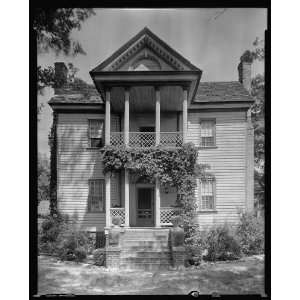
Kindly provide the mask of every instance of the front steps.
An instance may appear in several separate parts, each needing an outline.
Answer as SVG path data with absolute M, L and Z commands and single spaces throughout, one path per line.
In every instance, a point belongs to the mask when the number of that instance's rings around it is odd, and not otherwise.
M 122 269 L 139 269 L 151 271 L 155 270 L 168 269 L 171 265 L 171 254 L 169 244 L 169 229 L 167 228 L 158 229 L 154 228 L 128 228 L 121 234 L 120 243 L 120 250 L 119 267 Z

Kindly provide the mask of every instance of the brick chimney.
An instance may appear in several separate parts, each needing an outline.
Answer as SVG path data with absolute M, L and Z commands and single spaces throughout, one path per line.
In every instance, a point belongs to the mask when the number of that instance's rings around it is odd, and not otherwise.
M 250 62 L 241 61 L 238 66 L 239 83 L 240 82 L 244 86 L 246 90 L 250 92 L 251 86 L 251 67 L 252 63 Z
M 56 88 L 60 88 L 66 84 L 67 82 L 68 69 L 65 64 L 64 62 L 55 62 L 55 86 Z

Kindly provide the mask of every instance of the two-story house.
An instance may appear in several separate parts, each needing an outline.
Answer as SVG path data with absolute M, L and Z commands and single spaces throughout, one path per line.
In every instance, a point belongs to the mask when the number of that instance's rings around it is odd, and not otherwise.
M 131 180 L 129 173 L 125 171 L 105 177 L 99 149 L 105 145 L 146 148 L 157 145 L 169 147 L 180 147 L 185 143 L 191 142 L 199 147 L 198 162 L 210 165 L 215 180 L 198 181 L 195 196 L 198 204 L 197 217 L 200 226 L 238 222 L 239 211 L 252 210 L 254 206 L 253 175 L 254 170 L 253 133 L 249 111 L 253 99 L 249 94 L 251 79 L 251 64 L 242 63 L 237 74 L 239 81 L 233 82 L 201 82 L 202 71 L 165 43 L 148 29 L 146 27 L 103 62 L 90 72 L 95 87 L 73 89 L 66 85 L 55 89 L 55 95 L 49 102 L 57 121 L 56 133 L 57 137 L 57 203 L 60 212 L 77 216 L 81 229 L 92 232 L 104 232 L 105 228 L 110 226 L 112 216 L 120 215 L 124 227 L 130 229 L 161 229 L 170 225 L 170 218 L 175 212 L 176 189 L 162 189 L 158 181 L 154 184 Z M 55 63 L 55 74 L 61 78 L 62 83 L 66 82 L 67 68 L 63 63 Z

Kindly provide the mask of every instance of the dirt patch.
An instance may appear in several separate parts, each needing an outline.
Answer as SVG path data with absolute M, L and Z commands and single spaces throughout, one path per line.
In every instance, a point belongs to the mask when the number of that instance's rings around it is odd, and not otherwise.
M 103 267 L 99 267 L 88 264 L 84 264 L 71 262 L 61 262 L 54 258 L 44 256 L 40 256 L 38 260 L 38 289 L 39 295 L 46 294 L 71 293 L 74 294 L 135 294 L 187 294 L 191 291 L 196 290 L 203 294 L 210 294 L 214 292 L 221 294 L 247 294 L 251 293 L 260 294 L 264 294 L 264 263 L 263 256 L 245 258 L 238 261 L 210 263 L 204 263 L 196 268 L 185 268 L 181 270 L 172 270 L 155 272 L 151 272 L 120 270 L 108 270 Z

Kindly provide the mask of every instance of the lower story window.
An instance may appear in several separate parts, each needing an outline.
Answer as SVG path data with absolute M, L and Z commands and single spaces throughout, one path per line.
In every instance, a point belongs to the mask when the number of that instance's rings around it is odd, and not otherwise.
M 89 181 L 89 191 L 88 204 L 88 208 L 89 212 L 104 212 L 104 180 L 102 179 L 92 179 L 90 180 Z
M 207 179 L 203 179 L 199 181 L 199 194 L 200 210 L 203 211 L 211 210 L 215 210 L 215 179 L 213 178 L 209 178 Z

